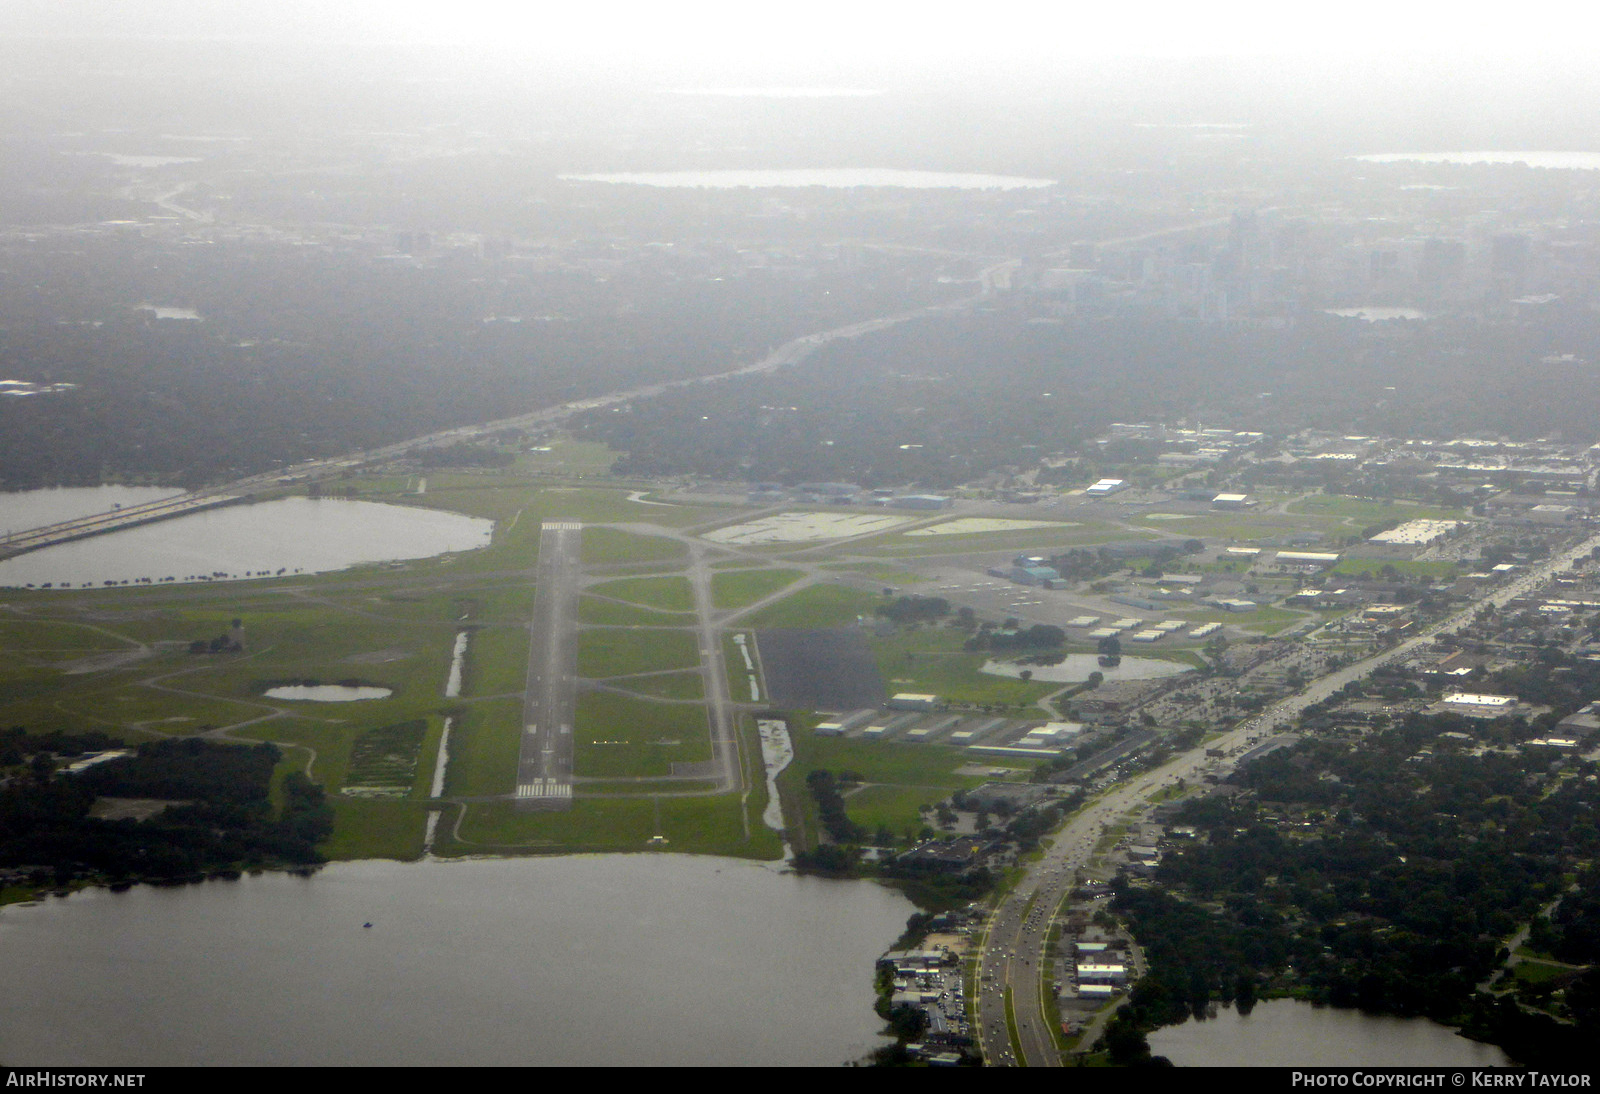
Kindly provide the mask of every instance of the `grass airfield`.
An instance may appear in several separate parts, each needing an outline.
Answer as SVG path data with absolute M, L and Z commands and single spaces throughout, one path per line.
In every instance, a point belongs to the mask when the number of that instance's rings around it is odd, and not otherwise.
M 0 724 L 36 731 L 98 729 L 129 743 L 174 735 L 277 742 L 287 753 L 280 773 L 302 769 L 329 791 L 338 819 L 327 853 L 338 858 L 557 852 L 663 849 L 774 859 L 783 841 L 759 821 L 767 796 L 752 714 L 768 709 L 760 676 L 755 699 L 732 635 L 781 627 L 828 628 L 871 617 L 886 588 L 963 599 L 936 589 L 944 576 L 981 573 L 984 556 L 1203 532 L 1196 524 L 1224 524 L 1240 540 L 1367 517 L 1349 506 L 1310 504 L 1266 514 L 1155 523 L 1082 509 L 1023 528 L 976 520 L 969 531 L 915 534 L 954 515 L 909 515 L 880 527 L 834 519 L 815 523 L 849 532 L 845 538 L 739 544 L 741 524 L 754 526 L 773 511 L 687 499 L 609 481 L 596 446 L 570 443 L 526 455 L 507 470 L 430 472 L 422 494 L 416 477 L 386 472 L 341 481 L 363 500 L 441 508 L 497 521 L 491 546 L 462 554 L 320 574 L 214 583 L 61 590 L 0 589 Z M 511 801 L 520 739 L 540 524 L 545 521 L 583 522 L 575 799 L 570 811 L 525 811 Z M 778 781 L 793 836 L 809 841 L 817 826 L 803 776 L 817 767 L 849 768 L 866 778 L 849 805 L 867 827 L 907 841 L 925 826 L 924 806 L 983 779 L 961 773 L 961 750 L 931 743 L 824 741 L 809 734 L 810 712 L 793 712 L 797 760 Z M 889 691 L 922 691 L 1049 716 L 1052 685 L 980 674 L 983 655 L 963 652 L 957 632 L 935 625 L 872 638 L 872 651 Z M 707 706 L 714 690 L 730 698 L 738 735 L 731 790 L 715 779 Z M 338 704 L 268 699 L 267 686 L 311 681 L 390 688 L 388 698 Z M 243 622 L 242 652 L 191 654 L 190 643 L 226 634 L 234 618 Z M 462 631 L 469 635 L 459 695 L 445 695 L 454 646 Z M 714 681 L 702 638 L 717 635 L 727 676 Z M 442 748 L 449 752 L 441 791 L 432 793 Z

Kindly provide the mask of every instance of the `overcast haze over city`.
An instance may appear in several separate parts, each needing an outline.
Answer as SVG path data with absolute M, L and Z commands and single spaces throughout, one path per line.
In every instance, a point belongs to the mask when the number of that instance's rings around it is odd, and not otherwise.
M 1473 1070 L 1522 1065 L 1586 1081 L 1600 1024 L 1600 84 L 1592 58 L 1600 16 L 1559 3 L 754 4 L 0 0 L 0 968 L 0 1062 L 31 1066 L 414 1065 L 1328 1066 Z

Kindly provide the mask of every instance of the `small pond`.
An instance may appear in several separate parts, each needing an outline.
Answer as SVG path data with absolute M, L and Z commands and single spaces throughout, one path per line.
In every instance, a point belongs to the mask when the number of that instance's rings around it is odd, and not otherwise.
M 1007 662 L 987 661 L 980 671 L 992 675 L 1018 677 L 1022 671 L 1031 671 L 1031 680 L 1055 683 L 1075 683 L 1087 681 L 1091 673 L 1100 672 L 1105 681 L 1157 679 L 1192 671 L 1193 666 L 1184 662 L 1124 655 L 1118 665 L 1111 667 L 1101 666 L 1095 654 L 1076 654 L 1068 656 L 1058 665 L 1026 665 Z
M 270 688 L 263 692 L 264 697 L 287 700 L 317 702 L 347 702 L 386 698 L 393 694 L 392 689 L 375 686 L 329 685 L 286 685 Z

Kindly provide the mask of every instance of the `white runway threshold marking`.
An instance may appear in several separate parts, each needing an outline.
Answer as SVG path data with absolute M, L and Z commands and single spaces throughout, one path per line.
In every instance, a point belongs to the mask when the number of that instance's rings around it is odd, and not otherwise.
M 541 779 L 528 783 L 518 784 L 515 798 L 522 799 L 551 798 L 565 799 L 572 797 L 572 787 L 568 784 L 564 784 L 554 779 Z

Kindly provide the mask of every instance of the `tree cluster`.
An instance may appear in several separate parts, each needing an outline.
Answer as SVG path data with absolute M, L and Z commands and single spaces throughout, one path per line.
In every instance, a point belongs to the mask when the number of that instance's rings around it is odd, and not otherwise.
M 0 866 L 17 870 L 45 885 L 73 882 L 180 881 L 261 866 L 315 864 L 322 861 L 316 845 L 332 833 L 332 814 L 321 789 L 297 772 L 284 779 L 282 809 L 275 814 L 269 801 L 269 785 L 280 754 L 274 745 L 243 746 L 219 744 L 192 738 L 142 744 L 135 755 L 98 764 L 74 776 L 54 775 L 45 767 L 0 787 Z M 100 796 L 157 799 L 172 803 L 159 814 L 140 821 L 91 818 L 92 803 Z
M 1162 861 L 1154 889 L 1119 884 L 1113 905 L 1145 947 L 1150 970 L 1124 1020 L 1132 1028 L 1147 1028 L 1240 996 L 1245 982 L 1376 1013 L 1425 1016 L 1448 1024 L 1489 1023 L 1497 1041 L 1513 1052 L 1508 1015 L 1477 995 L 1476 988 L 1500 966 L 1502 941 L 1564 891 L 1570 870 L 1600 854 L 1600 832 L 1593 820 L 1600 788 L 1583 780 L 1555 779 L 1540 758 L 1491 752 L 1478 755 L 1443 747 L 1437 735 L 1458 721 L 1415 715 L 1357 742 L 1314 739 L 1263 758 L 1238 776 L 1255 800 L 1239 806 L 1212 800 L 1186 805 L 1179 819 L 1200 829 L 1203 839 Z M 1588 871 L 1554 923 L 1569 954 L 1589 954 L 1597 888 Z

